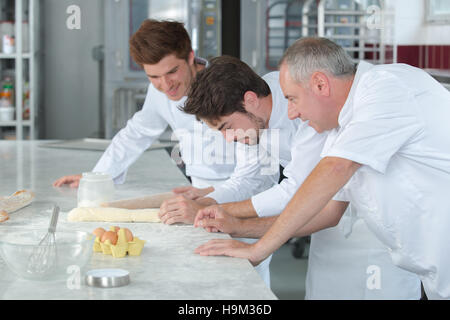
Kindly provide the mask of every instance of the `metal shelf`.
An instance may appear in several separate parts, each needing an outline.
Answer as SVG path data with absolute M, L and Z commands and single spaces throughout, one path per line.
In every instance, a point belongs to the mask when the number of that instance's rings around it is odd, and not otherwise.
M 14 59 L 18 58 L 19 55 L 16 53 L 12 54 L 8 54 L 0 53 L 0 59 Z M 28 59 L 31 58 L 31 54 L 29 53 L 22 53 L 22 58 Z
M 301 5 L 302 0 L 292 0 L 288 1 L 277 1 L 272 3 L 266 10 L 266 58 L 265 56 L 266 64 L 266 69 L 271 70 L 276 70 L 278 65 L 278 61 L 284 51 L 290 45 L 289 40 L 301 37 L 302 19 L 301 15 L 297 13 L 297 7 L 292 7 L 295 5 Z M 275 24 L 276 20 L 278 22 L 277 26 L 272 27 L 270 24 Z M 276 35 L 272 36 L 271 33 Z
M 19 121 L 14 120 L 12 121 L 0 121 L 0 127 L 13 127 L 17 126 L 18 122 Z M 24 120 L 23 122 L 22 120 L 22 125 L 25 126 L 31 126 L 31 121 L 29 120 Z
M 349 35 L 326 35 L 326 37 L 330 39 L 343 40 L 377 40 L 380 39 L 376 36 L 367 36 Z
M 286 49 L 296 38 L 312 36 L 326 37 L 339 43 L 348 52 L 355 62 L 362 60 L 378 63 L 386 63 L 386 46 L 383 31 L 376 32 L 369 30 L 366 22 L 371 13 L 366 11 L 359 1 L 353 0 L 347 9 L 335 9 L 325 8 L 325 0 L 290 0 L 273 2 L 267 9 L 266 68 L 271 71 L 276 69 L 278 59 L 282 57 L 279 52 Z M 383 8 L 384 0 L 378 0 L 378 5 Z M 348 22 L 343 22 L 344 16 Z M 395 61 L 395 52 L 392 56 Z M 301 6 L 300 11 L 297 6 Z
M 15 78 L 14 88 L 15 94 L 14 104 L 15 108 L 15 115 L 22 116 L 24 104 L 24 94 L 23 90 L 25 81 L 29 82 L 29 99 L 30 119 L 36 119 L 40 87 L 38 80 L 39 65 L 37 62 L 40 43 L 38 40 L 40 24 L 39 10 L 40 0 L 28 0 L 25 8 L 25 0 L 17 0 L 6 3 L 9 6 L 14 6 L 14 21 L 24 21 L 24 12 L 28 10 L 28 21 L 29 23 L 27 27 L 29 31 L 29 51 L 23 52 L 23 27 L 22 23 L 16 23 L 14 31 L 15 35 L 16 52 L 9 54 L 0 53 L 0 60 L 14 60 Z M 36 139 L 37 128 L 36 127 L 36 121 L 19 119 L 11 121 L 0 122 L 0 128 L 11 127 L 15 129 L 15 135 L 17 140 L 22 140 L 28 136 L 25 137 L 23 128 L 29 128 L 29 135 L 29 139 Z M 28 61 L 28 68 L 24 63 Z M 27 74 L 24 74 L 24 70 L 27 70 Z
M 324 27 L 346 27 L 359 28 L 364 27 L 367 25 L 363 23 L 324 23 Z
M 357 47 L 345 47 L 344 49 L 349 52 L 356 52 L 360 51 L 369 52 L 381 52 L 382 49 L 381 48 L 373 47 L 361 47 L 363 48 Z
M 351 15 L 356 16 L 363 16 L 369 14 L 365 11 L 356 11 L 348 10 L 350 11 L 344 10 L 326 10 L 324 11 L 325 15 L 342 15 L 347 16 Z

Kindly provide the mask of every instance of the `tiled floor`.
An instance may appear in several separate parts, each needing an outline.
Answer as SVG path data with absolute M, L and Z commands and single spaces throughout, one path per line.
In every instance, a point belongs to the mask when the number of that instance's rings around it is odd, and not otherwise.
M 275 252 L 270 265 L 271 277 L 271 289 L 278 298 L 284 300 L 303 300 L 305 295 L 305 282 L 307 267 L 307 258 L 309 245 L 307 245 L 302 259 L 293 258 L 292 252 L 293 244 L 287 243 Z

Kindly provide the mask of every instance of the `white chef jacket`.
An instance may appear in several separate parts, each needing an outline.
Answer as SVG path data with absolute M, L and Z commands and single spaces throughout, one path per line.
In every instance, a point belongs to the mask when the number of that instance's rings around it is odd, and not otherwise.
M 280 154 L 289 152 L 293 158 L 280 157 L 280 164 L 285 167 L 283 173 L 286 178 L 271 188 L 255 195 L 251 198 L 252 204 L 255 210 L 260 217 L 277 215 L 281 213 L 296 191 L 320 160 L 320 154 L 326 138 L 326 133 L 319 134 L 305 122 L 301 122 L 298 127 L 296 132 L 294 132 L 290 140 L 281 140 L 280 147 Z M 287 101 L 285 104 L 284 111 L 277 124 L 283 126 L 283 122 L 293 121 L 288 119 L 287 114 Z
M 450 92 L 422 70 L 403 64 L 380 65 L 376 66 L 360 61 L 351 90 L 338 118 L 339 126 L 329 133 L 322 155 L 345 158 L 363 164 L 337 196 L 349 201 L 363 217 L 369 228 L 389 249 L 394 264 L 419 276 L 423 283 L 428 299 L 450 298 L 450 242 L 448 238 L 450 227 L 450 124 Z
M 127 169 L 165 130 L 169 124 L 178 140 L 182 159 L 186 165 L 186 175 L 196 177 L 201 179 L 222 181 L 231 177 L 233 181 L 238 180 L 245 174 L 246 187 L 238 191 L 241 200 L 249 198 L 256 191 L 262 191 L 272 186 L 278 175 L 271 175 L 261 176 L 256 152 L 248 152 L 257 146 L 247 146 L 226 141 L 220 132 L 211 129 L 206 125 L 196 120 L 194 115 L 186 114 L 180 109 L 188 97 L 184 97 L 178 101 L 172 101 L 163 93 L 157 90 L 153 85 L 149 84 L 143 108 L 139 111 L 128 121 L 126 127 L 122 129 L 116 134 L 111 143 L 94 168 L 93 172 L 105 172 L 110 174 L 116 183 L 121 183 L 125 181 Z M 225 188 L 217 193 L 225 199 L 230 197 Z M 199 63 L 207 64 L 206 60 L 196 58 Z

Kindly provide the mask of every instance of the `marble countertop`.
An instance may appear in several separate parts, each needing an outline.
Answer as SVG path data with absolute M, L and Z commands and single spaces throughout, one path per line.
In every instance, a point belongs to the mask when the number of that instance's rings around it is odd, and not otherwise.
M 129 256 L 119 259 L 100 253 L 93 253 L 85 270 L 101 268 L 121 268 L 130 271 L 131 283 L 124 287 L 103 289 L 84 285 L 84 272 L 82 272 L 80 286 L 68 279 L 64 281 L 51 281 L 41 282 L 21 279 L 11 272 L 0 258 L 0 299 L 173 299 L 177 300 L 192 299 L 241 299 L 245 300 L 276 299 L 272 291 L 268 288 L 255 270 L 247 260 L 228 257 L 202 257 L 193 252 L 196 247 L 213 238 L 229 239 L 227 234 L 210 234 L 203 229 L 181 224 L 170 226 L 158 223 L 122 223 L 118 225 L 130 228 L 136 236 L 147 241 L 141 255 L 137 257 Z M 89 171 L 93 168 L 102 153 L 98 151 L 55 149 L 40 147 L 44 141 L 26 141 L 22 142 L 0 141 L 0 195 L 8 195 L 20 189 L 29 189 L 36 193 L 35 202 L 28 207 L 11 214 L 9 220 L 0 224 L 0 231 L 11 226 L 48 226 L 51 213 L 50 207 L 45 208 L 45 201 L 56 202 L 62 209 L 57 227 L 90 232 L 98 226 L 106 228 L 114 224 L 85 222 L 81 223 L 67 222 L 67 213 L 77 204 L 77 190 L 68 187 L 54 188 L 51 183 L 61 176 Z M 164 149 L 144 153 L 129 169 L 126 184 L 116 186 L 115 199 L 122 199 L 169 191 L 174 187 L 189 183 Z

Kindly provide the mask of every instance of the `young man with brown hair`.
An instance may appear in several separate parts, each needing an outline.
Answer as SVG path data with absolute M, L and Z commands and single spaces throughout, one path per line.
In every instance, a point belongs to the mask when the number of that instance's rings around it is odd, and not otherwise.
M 158 21 L 149 19 L 144 21 L 140 27 L 130 40 L 130 55 L 144 70 L 150 82 L 143 108 L 130 119 L 125 127 L 116 134 L 111 143 L 92 171 L 109 173 L 116 183 L 124 183 L 127 169 L 170 125 L 180 142 L 181 156 L 186 165 L 186 174 L 191 178 L 193 186 L 177 188 L 173 191 L 191 199 L 201 198 L 212 191 L 225 198 L 235 198 L 236 194 L 229 194 L 226 185 L 241 179 L 245 176 L 246 186 L 239 196 L 250 196 L 257 190 L 264 190 L 276 182 L 276 175 L 260 175 L 258 158 L 250 158 L 248 148 L 236 148 L 232 143 L 226 143 L 221 135 L 215 133 L 192 116 L 185 113 L 178 108 L 185 102 L 187 92 L 196 74 L 207 66 L 207 61 L 194 56 L 189 36 L 182 23 L 169 21 Z M 77 187 L 82 175 L 64 176 L 53 183 L 55 187 L 69 184 L 73 187 Z M 170 222 L 193 223 L 194 216 L 187 216 L 179 212 Z M 210 147 L 215 142 L 214 148 Z

